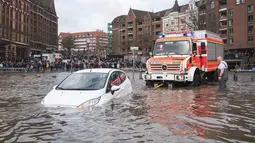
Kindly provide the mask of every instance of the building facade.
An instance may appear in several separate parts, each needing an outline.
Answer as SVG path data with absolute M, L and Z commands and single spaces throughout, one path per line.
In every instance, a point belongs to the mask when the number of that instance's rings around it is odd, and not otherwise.
M 113 23 L 108 23 L 107 28 L 108 26 L 108 44 L 107 55 L 111 55 L 113 50 L 112 51 L 113 45 L 113 38 L 112 40 L 113 36 L 113 32 L 112 27 L 113 29 L 112 24 Z
M 76 55 L 89 55 L 100 56 L 105 57 L 106 55 L 108 44 L 108 34 L 102 31 L 98 30 L 98 31 L 85 32 L 69 33 L 65 33 L 61 32 L 59 35 L 59 40 L 58 42 L 60 51 L 63 51 L 68 50 L 63 47 L 62 42 L 66 37 L 71 36 L 74 41 L 74 47 L 72 50 L 72 52 Z
M 0 3 L 1 4 L 0 9 L 0 60 L 9 60 L 16 61 L 22 59 L 27 59 L 30 55 L 39 53 L 47 50 L 51 50 L 57 47 L 58 19 L 55 11 L 54 0 L 1 0 Z
M 175 5 L 171 8 L 164 10 L 156 12 L 145 11 L 133 9 L 130 9 L 127 15 L 122 15 L 117 17 L 112 21 L 113 31 L 113 54 L 118 55 L 130 55 L 130 46 L 138 46 L 139 50 L 138 54 L 142 56 L 147 58 L 154 45 L 154 42 L 158 34 L 162 33 L 162 32 L 166 33 L 170 33 L 172 31 L 198 29 L 198 24 L 196 23 L 198 18 L 198 9 L 197 5 L 200 4 L 194 0 L 191 0 L 189 4 L 182 6 L 178 6 L 178 0 L 176 0 Z
M 173 8 L 172 8 L 168 10 L 167 11 L 162 19 L 163 21 L 163 32 L 164 34 L 168 34 L 174 31 L 196 30 L 199 29 L 198 24 L 198 9 L 197 4 L 199 3 L 194 0 L 190 0 L 188 4 L 181 6 L 180 7 L 177 0 L 176 0 L 174 5 Z
M 225 45 L 225 49 L 229 51 L 235 51 L 251 53 L 255 51 L 255 43 L 254 38 L 255 34 L 254 29 L 255 23 L 254 19 L 255 13 L 254 8 L 255 4 L 255 0 L 202 0 L 201 3 L 200 12 L 207 14 L 205 15 L 199 15 L 201 20 L 200 24 L 204 23 L 204 28 L 215 32 L 220 34 L 224 41 Z

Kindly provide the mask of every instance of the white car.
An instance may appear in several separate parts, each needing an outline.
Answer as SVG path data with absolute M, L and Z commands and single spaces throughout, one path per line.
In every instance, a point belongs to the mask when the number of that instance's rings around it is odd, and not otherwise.
M 80 109 L 84 109 L 88 107 L 95 106 L 99 106 L 104 104 L 110 101 L 111 99 L 122 96 L 126 96 L 132 93 L 132 88 L 130 80 L 127 77 L 126 73 L 120 70 L 116 69 L 109 69 L 101 68 L 99 69 L 89 69 L 78 71 L 72 74 L 66 78 L 58 85 L 54 86 L 53 90 L 48 93 L 41 102 L 44 105 L 48 107 L 74 107 Z

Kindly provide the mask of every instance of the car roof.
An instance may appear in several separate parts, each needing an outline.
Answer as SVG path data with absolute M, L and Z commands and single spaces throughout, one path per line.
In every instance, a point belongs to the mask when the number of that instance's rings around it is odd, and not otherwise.
M 106 68 L 93 68 L 91 69 L 86 69 L 75 72 L 76 73 L 108 73 L 112 71 L 120 71 L 116 69 Z

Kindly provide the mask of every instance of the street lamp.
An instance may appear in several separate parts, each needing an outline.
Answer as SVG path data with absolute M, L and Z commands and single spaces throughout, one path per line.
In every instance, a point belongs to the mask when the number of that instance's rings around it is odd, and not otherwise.
M 90 43 L 89 45 L 90 41 L 91 40 L 87 39 L 87 54 L 88 58 L 87 58 L 89 62 L 90 58 L 90 48 L 89 50 Z

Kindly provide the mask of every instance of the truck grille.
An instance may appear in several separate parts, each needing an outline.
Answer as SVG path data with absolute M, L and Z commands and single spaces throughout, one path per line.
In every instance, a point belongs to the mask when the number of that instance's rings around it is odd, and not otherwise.
M 176 63 L 172 64 L 156 64 L 150 65 L 151 72 L 173 72 L 180 71 L 180 64 L 182 63 Z M 162 66 L 166 65 L 167 69 L 164 69 L 166 68 Z

